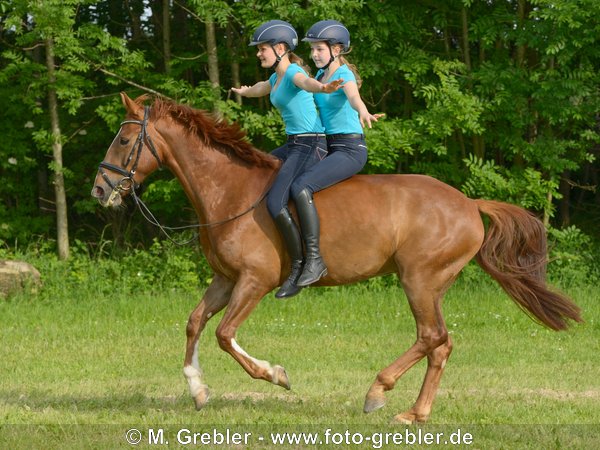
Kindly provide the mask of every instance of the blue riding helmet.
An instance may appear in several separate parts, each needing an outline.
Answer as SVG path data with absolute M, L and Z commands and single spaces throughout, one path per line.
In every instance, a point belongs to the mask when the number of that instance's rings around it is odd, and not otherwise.
M 342 44 L 344 53 L 348 51 L 350 46 L 350 34 L 347 28 L 341 23 L 335 20 L 324 20 L 313 24 L 307 32 L 305 37 L 301 40 L 308 42 L 325 42 L 329 44 L 329 46 L 336 44 Z
M 272 20 L 262 24 L 254 33 L 251 41 L 249 45 L 252 46 L 265 43 L 273 46 L 279 43 L 284 43 L 288 46 L 289 51 L 293 51 L 297 47 L 298 41 L 298 36 L 296 31 L 293 26 L 286 22 L 281 20 Z

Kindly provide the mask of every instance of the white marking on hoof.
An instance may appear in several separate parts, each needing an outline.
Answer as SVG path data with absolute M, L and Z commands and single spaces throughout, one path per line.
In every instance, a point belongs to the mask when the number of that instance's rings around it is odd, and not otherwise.
M 191 396 L 195 398 L 200 394 L 207 390 L 207 385 L 203 384 L 201 378 L 203 373 L 197 368 L 189 365 L 184 367 L 183 371 L 186 378 L 188 382 Z
M 399 423 L 409 425 L 413 424 L 413 421 L 404 417 L 401 415 L 397 415 L 394 417 L 394 421 L 397 423 Z

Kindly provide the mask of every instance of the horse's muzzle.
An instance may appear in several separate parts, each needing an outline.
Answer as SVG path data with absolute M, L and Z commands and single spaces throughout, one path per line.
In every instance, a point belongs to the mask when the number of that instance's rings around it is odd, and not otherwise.
M 99 200 L 103 199 L 105 195 L 105 191 L 101 186 L 95 185 L 91 192 L 92 197 L 93 197 Z
M 109 193 L 102 187 L 96 184 L 91 192 L 92 197 L 96 198 L 103 207 L 118 207 L 122 202 L 122 198 L 118 189 L 112 189 Z

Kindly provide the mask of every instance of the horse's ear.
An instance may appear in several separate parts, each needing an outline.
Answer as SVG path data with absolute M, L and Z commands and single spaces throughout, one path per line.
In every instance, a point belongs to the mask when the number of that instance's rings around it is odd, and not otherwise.
M 128 96 L 125 92 L 121 92 L 120 94 L 122 102 L 128 113 L 135 114 L 140 107 L 137 103 Z

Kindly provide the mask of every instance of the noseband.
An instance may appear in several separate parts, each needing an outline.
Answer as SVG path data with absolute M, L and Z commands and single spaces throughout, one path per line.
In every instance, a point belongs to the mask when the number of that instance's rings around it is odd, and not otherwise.
M 126 162 L 124 168 L 105 162 L 100 162 L 98 171 L 107 184 L 112 188 L 110 199 L 112 200 L 122 192 L 127 191 L 133 188 L 133 191 L 137 187 L 134 180 L 134 176 L 136 172 L 145 141 L 151 153 L 158 162 L 160 168 L 162 164 L 151 137 L 147 133 L 147 126 L 150 110 L 150 106 L 145 106 L 144 111 L 144 117 L 142 121 L 136 120 L 129 120 L 123 121 L 120 125 L 121 127 L 126 124 L 136 124 L 141 126 L 140 132 L 129 154 Z M 118 173 L 124 177 L 115 185 L 103 169 Z M 126 169 L 134 157 L 135 154 L 135 160 L 130 170 Z

